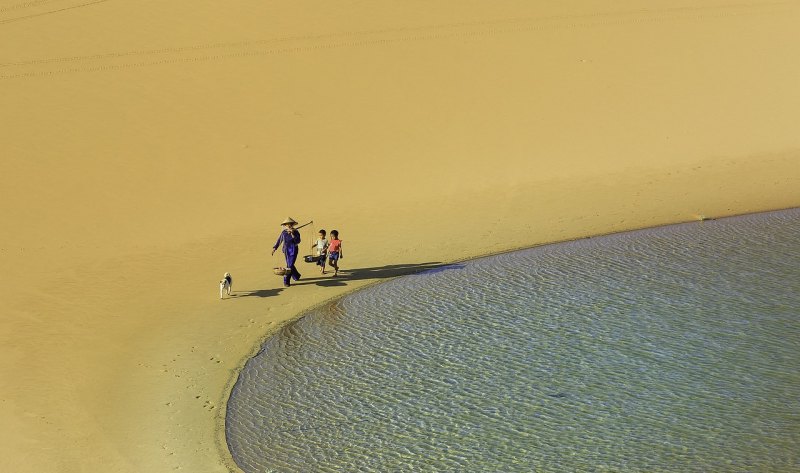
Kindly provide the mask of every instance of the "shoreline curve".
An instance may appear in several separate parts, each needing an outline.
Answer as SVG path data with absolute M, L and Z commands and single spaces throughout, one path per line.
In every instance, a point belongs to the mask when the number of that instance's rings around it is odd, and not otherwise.
M 335 304 L 339 301 L 353 294 L 396 279 L 451 265 L 545 246 L 561 244 L 584 239 L 588 239 L 639 231 L 692 223 L 699 223 L 705 221 L 732 218 L 767 213 L 800 210 L 800 207 L 787 207 L 785 208 L 773 209 L 727 215 L 713 218 L 703 216 L 690 220 L 662 224 L 654 226 L 628 229 L 614 232 L 601 233 L 575 238 L 540 243 L 535 245 L 518 247 L 497 252 L 471 256 L 438 264 L 433 268 L 423 268 L 416 271 L 401 274 L 385 280 L 377 280 L 365 285 L 337 295 L 307 308 L 266 333 L 243 360 L 225 387 L 223 400 L 221 404 L 224 408 L 218 413 L 218 424 L 215 430 L 223 463 L 232 471 L 238 472 L 242 471 L 233 459 L 226 433 L 227 408 L 233 388 L 238 381 L 247 362 L 258 355 L 267 341 L 277 335 L 279 331 L 298 322 L 302 319 L 314 313 L 324 306 Z
M 0 180 L 0 268 L 12 285 L 0 306 L 0 471 L 124 472 L 167 471 L 231 472 L 219 419 L 233 378 L 259 339 L 318 304 L 417 267 L 595 235 L 800 205 L 800 109 L 798 52 L 800 5 L 767 0 L 748 3 L 670 1 L 666 8 L 641 0 L 621 0 L 612 7 L 598 0 L 541 5 L 515 0 L 490 4 L 435 3 L 422 18 L 414 5 L 253 4 L 235 11 L 212 2 L 155 2 L 145 10 L 125 2 L 107 2 L 47 15 L 47 2 L 27 2 L 0 14 L 0 44 L 20 45 L 0 51 L 0 63 L 14 78 L 1 81 L 0 138 L 5 145 Z M 287 291 L 269 270 L 280 261 L 268 254 L 281 220 L 287 216 L 339 231 L 346 247 L 343 268 L 365 268 L 357 277 L 337 282 L 311 278 Z M 235 297 L 219 300 L 218 281 L 226 271 L 233 275 Z M 257 41 L 286 37 L 285 48 L 273 50 Z M 218 61 L 207 45 L 226 45 Z M 142 61 L 125 52 L 142 52 L 153 61 Z M 285 185 L 292 186 L 291 200 L 281 198 Z M 576 21 L 594 16 L 604 21 Z

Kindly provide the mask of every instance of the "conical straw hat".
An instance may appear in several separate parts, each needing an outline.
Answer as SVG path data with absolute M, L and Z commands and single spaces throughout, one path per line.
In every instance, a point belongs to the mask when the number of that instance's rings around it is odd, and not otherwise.
M 280 224 L 283 225 L 288 225 L 286 224 L 296 225 L 297 223 L 295 220 L 290 217 L 288 217 Z

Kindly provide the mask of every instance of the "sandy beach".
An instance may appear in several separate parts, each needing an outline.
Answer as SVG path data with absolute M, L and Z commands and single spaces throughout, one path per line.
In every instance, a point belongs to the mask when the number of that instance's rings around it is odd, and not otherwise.
M 268 335 L 312 307 L 362 287 L 440 263 L 547 243 L 678 222 L 800 206 L 800 6 L 799 2 L 575 1 L 545 6 L 515 1 L 484 3 L 288 4 L 87 0 L 0 0 L 0 134 L 2 149 L 0 184 L 0 267 L 5 278 L 0 317 L 0 470 L 18 472 L 237 472 L 227 450 L 223 430 L 226 400 L 239 369 Z M 339 229 L 345 254 L 341 279 L 307 280 L 287 289 L 271 270 L 283 261 L 270 250 L 287 215 L 318 229 Z M 218 281 L 227 270 L 234 277 L 233 298 L 219 301 Z M 305 280 L 317 276 L 313 265 L 299 263 Z M 311 227 L 302 229 L 305 251 L 312 241 Z

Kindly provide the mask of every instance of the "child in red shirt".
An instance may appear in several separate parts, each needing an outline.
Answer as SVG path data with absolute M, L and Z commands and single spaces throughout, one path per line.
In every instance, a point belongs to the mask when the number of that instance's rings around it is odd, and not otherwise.
M 343 258 L 342 251 L 342 240 L 339 239 L 339 234 L 337 230 L 333 230 L 330 232 L 331 238 L 328 248 L 328 255 L 329 263 L 334 269 L 334 275 L 332 276 L 337 276 L 339 268 L 338 263 L 339 259 Z

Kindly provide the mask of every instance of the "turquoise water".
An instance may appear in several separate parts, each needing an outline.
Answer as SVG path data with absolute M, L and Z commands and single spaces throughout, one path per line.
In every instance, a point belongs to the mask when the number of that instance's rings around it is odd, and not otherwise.
M 229 400 L 226 427 L 229 447 L 237 464 L 246 472 L 437 471 L 504 472 L 559 471 L 800 471 L 800 232 L 800 209 L 665 227 L 552 245 L 442 267 L 373 286 L 309 314 L 268 340 L 258 355 L 246 364 Z

